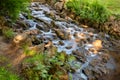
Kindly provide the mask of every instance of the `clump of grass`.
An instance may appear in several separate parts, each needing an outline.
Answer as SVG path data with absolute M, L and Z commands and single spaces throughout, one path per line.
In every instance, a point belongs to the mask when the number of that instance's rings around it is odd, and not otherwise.
M 3 80 L 20 80 L 20 79 L 17 75 L 10 72 L 4 68 L 2 67 L 0 67 L 0 79 Z
M 92 1 L 86 0 L 68 0 L 68 2 L 66 4 L 67 8 L 70 9 L 76 13 L 76 15 L 78 15 L 83 19 L 85 19 L 92 22 L 99 23 L 103 23 L 109 19 L 110 13 L 110 12 L 105 5 L 106 4 L 104 4 L 97 0 L 90 0 Z
M 13 29 L 9 28 L 6 28 L 2 30 L 2 32 L 5 38 L 10 39 L 14 37 L 14 33 Z

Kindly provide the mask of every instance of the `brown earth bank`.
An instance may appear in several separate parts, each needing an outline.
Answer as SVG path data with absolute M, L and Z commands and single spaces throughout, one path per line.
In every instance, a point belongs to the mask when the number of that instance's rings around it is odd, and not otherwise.
M 14 45 L 10 42 L 6 42 L 6 41 L 3 36 L 0 36 L 0 67 L 4 67 L 9 70 L 14 72 L 15 73 L 19 74 L 19 70 L 20 72 L 19 67 L 22 61 L 25 57 L 25 54 L 23 54 L 23 50 L 22 50 L 17 47 L 11 45 Z

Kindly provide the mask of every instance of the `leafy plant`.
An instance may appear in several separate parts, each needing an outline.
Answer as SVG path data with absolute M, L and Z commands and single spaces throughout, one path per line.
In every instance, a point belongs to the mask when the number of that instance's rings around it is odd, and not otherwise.
M 10 72 L 4 68 L 2 67 L 0 67 L 0 79 L 3 80 L 20 80 L 20 79 L 17 75 Z
M 46 53 L 40 54 L 38 54 L 25 60 L 22 65 L 22 73 L 24 77 L 30 80 L 62 80 L 62 76 L 67 76 L 66 78 L 68 79 L 68 75 L 67 72 L 72 69 L 70 66 L 69 62 L 68 64 L 69 60 L 72 61 L 73 57 L 69 57 L 73 55 L 67 55 L 64 53 L 59 53 L 55 52 L 57 53 L 53 56 L 48 56 L 50 55 Z M 70 58 L 72 59 L 69 59 Z

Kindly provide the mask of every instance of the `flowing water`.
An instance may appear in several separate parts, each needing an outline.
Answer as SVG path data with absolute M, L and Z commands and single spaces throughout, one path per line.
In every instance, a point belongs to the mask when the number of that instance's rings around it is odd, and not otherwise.
M 96 40 L 100 40 L 99 38 L 99 34 L 95 33 L 92 29 L 82 28 L 78 25 L 69 21 L 70 20 L 63 19 L 60 17 L 56 11 L 46 4 L 42 5 L 44 4 L 36 3 L 32 3 L 30 7 L 32 17 L 34 18 L 33 20 L 27 19 L 24 15 L 20 14 L 20 18 L 25 22 L 29 24 L 29 30 L 32 30 L 39 29 L 40 33 L 35 36 L 39 39 L 43 39 L 43 42 L 47 42 L 51 41 L 53 45 L 57 47 L 58 52 L 62 52 L 62 51 L 66 52 L 67 55 L 74 53 L 76 54 L 78 58 L 82 59 L 82 61 L 80 62 L 74 62 L 73 65 L 76 64 L 80 65 L 82 66 L 78 69 L 76 69 L 76 73 L 71 74 L 73 75 L 72 79 L 75 80 L 88 80 L 89 75 L 85 75 L 88 74 L 83 70 L 87 68 L 93 69 L 93 68 L 97 70 L 101 70 L 101 72 L 102 72 L 106 71 L 101 69 L 105 68 L 113 69 L 115 67 L 109 62 L 115 62 L 111 59 L 107 62 L 109 63 L 103 64 L 102 68 L 101 67 L 102 62 L 98 62 L 103 60 L 99 58 L 101 57 L 101 55 L 105 54 L 102 51 L 98 50 L 94 47 L 93 42 Z M 91 61 L 92 62 L 96 60 L 98 60 L 96 64 L 97 65 L 93 67 L 90 65 L 92 65 Z M 51 17 L 49 14 L 51 14 L 51 13 L 55 14 Z M 109 38 L 109 35 L 108 35 L 104 38 Z M 111 66 L 112 67 L 107 67 L 107 65 Z M 94 50 L 91 50 L 92 49 Z M 98 64 L 99 63 L 101 64 Z

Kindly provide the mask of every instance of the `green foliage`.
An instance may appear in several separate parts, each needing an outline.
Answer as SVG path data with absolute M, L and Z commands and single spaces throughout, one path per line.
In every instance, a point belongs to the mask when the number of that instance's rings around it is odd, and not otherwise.
M 26 9 L 26 6 L 29 4 L 27 3 L 31 0 L 0 0 L 0 8 L 1 12 L 0 10 L 0 16 L 6 16 L 4 17 L 8 16 L 12 18 L 12 19 L 16 19 L 18 16 L 19 12 L 20 14 L 21 9 L 22 11 Z
M 109 19 L 110 13 L 110 12 L 105 5 L 106 4 L 104 4 L 97 0 L 90 0 L 92 1 L 88 0 L 68 0 L 68 2 L 66 4 L 67 8 L 71 9 L 72 10 L 83 19 L 85 19 L 89 21 L 98 23 L 102 23 L 106 21 L 107 21 L 108 17 Z
M 20 79 L 17 75 L 10 72 L 5 69 L 6 68 L 0 67 L 0 79 L 3 80 L 20 80 Z
M 118 14 L 116 15 L 120 14 L 120 3 L 119 5 L 120 1 L 120 0 L 104 0 L 103 2 L 107 4 L 108 6 L 107 5 L 108 9 L 110 9 L 112 12 L 112 14 Z
M 66 55 L 65 53 L 59 53 L 55 52 L 57 53 L 53 56 L 48 56 L 50 55 L 46 53 L 42 54 L 38 54 L 25 60 L 22 65 L 22 72 L 23 76 L 30 80 L 60 80 L 62 75 L 68 75 L 67 72 L 72 69 L 70 66 L 69 62 L 68 64 L 69 60 L 71 61 L 75 59 L 74 56 L 70 55 Z M 72 59 L 69 59 L 70 58 Z
M 37 53 L 36 50 L 32 49 L 30 49 L 29 44 L 29 42 L 26 42 L 22 44 L 21 47 L 23 49 L 23 53 L 27 56 L 32 56 L 36 54 Z
M 13 38 L 14 34 L 13 30 L 10 28 L 6 29 L 3 29 L 2 32 L 5 38 L 9 39 Z

